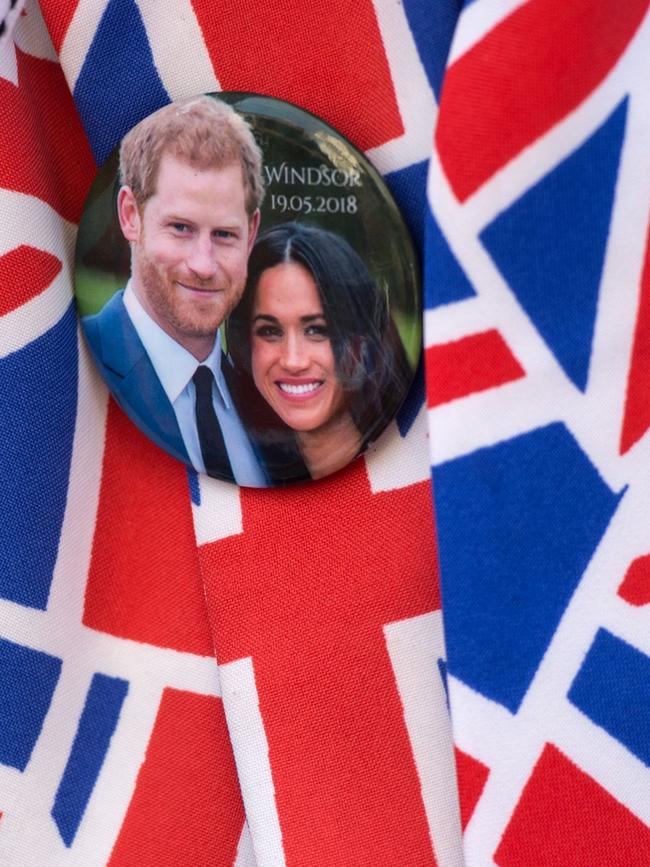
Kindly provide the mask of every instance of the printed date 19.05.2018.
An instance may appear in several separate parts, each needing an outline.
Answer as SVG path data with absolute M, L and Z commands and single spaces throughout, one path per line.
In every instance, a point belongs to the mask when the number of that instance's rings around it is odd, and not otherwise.
M 353 195 L 343 196 L 313 196 L 309 195 L 303 196 L 299 195 L 271 194 L 270 199 L 271 210 L 283 213 L 289 211 L 306 215 L 323 213 L 334 214 L 339 213 L 356 214 L 358 210 L 357 197 Z

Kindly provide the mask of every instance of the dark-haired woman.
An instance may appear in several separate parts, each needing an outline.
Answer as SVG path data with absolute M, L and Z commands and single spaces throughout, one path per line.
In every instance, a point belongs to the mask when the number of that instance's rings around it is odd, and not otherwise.
M 228 345 L 237 363 L 252 374 L 255 385 L 271 411 L 261 426 L 286 444 L 288 428 L 310 478 L 319 478 L 342 468 L 384 429 L 406 395 L 413 375 L 383 294 L 358 255 L 343 238 L 326 230 L 292 222 L 272 228 L 257 240 L 249 260 L 247 285 L 242 300 L 228 320 Z

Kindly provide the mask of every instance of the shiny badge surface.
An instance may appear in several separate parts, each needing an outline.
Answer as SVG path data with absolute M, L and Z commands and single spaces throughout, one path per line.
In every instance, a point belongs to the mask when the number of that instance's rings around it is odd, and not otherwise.
M 379 174 L 347 140 L 320 119 L 288 103 L 254 94 L 220 93 L 168 105 L 143 120 L 127 134 L 99 172 L 87 200 L 77 241 L 75 291 L 85 339 L 104 379 L 121 408 L 157 445 L 202 473 L 246 486 L 263 487 L 321 478 L 340 469 L 374 443 L 398 410 L 410 388 L 421 345 L 419 274 L 413 247 L 399 212 Z

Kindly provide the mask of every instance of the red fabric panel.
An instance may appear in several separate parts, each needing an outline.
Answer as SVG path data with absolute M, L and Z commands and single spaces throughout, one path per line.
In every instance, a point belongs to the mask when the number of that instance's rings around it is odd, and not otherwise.
M 201 547 L 200 552 L 220 664 L 251 655 L 267 739 L 287 863 L 340 865 L 429 864 L 434 860 L 418 780 L 382 628 L 384 624 L 435 610 L 439 607 L 431 497 L 428 481 L 393 491 L 372 494 L 363 462 L 358 460 L 337 477 L 279 492 L 241 489 L 244 533 Z
M 59 53 L 70 23 L 78 5 L 80 0 L 40 0 L 41 10 L 52 39 L 57 55 Z
M 92 555 L 86 592 L 83 622 L 89 627 L 124 638 L 207 656 L 213 653 L 196 551 L 187 478 L 185 467 L 149 441 L 111 400 L 109 406 L 100 496 Z
M 427 403 L 430 408 L 440 405 L 476 392 L 483 391 L 523 377 L 525 372 L 497 330 L 471 335 L 446 344 L 430 346 L 425 351 L 425 363 L 427 390 Z
M 650 425 L 650 254 L 650 237 L 647 246 L 641 284 L 640 297 L 627 390 L 623 426 L 621 435 L 620 454 L 625 453 L 644 435 Z
M 172 689 L 165 689 L 144 762 L 139 773 L 135 790 L 109 863 L 110 867 L 176 867 L 181 864 L 196 867 L 232 867 L 244 821 L 244 813 L 222 705 L 220 699 Z
M 626 601 L 632 605 L 637 606 L 642 606 L 650 603 L 650 554 L 636 558 L 629 566 L 623 581 L 618 590 L 618 594 Z
M 554 746 L 547 744 L 527 784 L 495 855 L 495 862 L 502 867 L 569 867 L 595 867 L 600 864 L 609 867 L 624 867 L 644 863 L 650 848 L 650 829 L 590 777 L 571 762 Z
M 461 826 L 464 831 L 472 815 L 481 795 L 489 774 L 489 768 L 467 753 L 455 748 L 455 756 L 457 771 L 461 818 Z
M 95 173 L 95 164 L 76 109 L 59 65 L 24 53 L 16 47 L 18 86 L 6 79 L 0 77 L 0 101 L 3 107 L 2 123 L 0 123 L 0 153 L 11 154 L 11 159 L 0 160 L 0 186 L 38 197 L 47 202 L 69 221 L 78 222 L 86 195 Z M 16 130 L 20 130 L 22 135 L 16 136 Z
M 0 315 L 4 315 L 21 306 L 38 295 L 48 287 L 61 270 L 62 264 L 58 258 L 46 252 L 27 245 L 21 245 L 0 257 L 0 285 L 2 289 L 0 296 Z
M 649 0 L 628 0 L 613 7 L 609 0 L 530 0 L 516 10 L 455 62 L 446 72 L 435 139 L 443 166 L 458 200 L 463 201 L 505 164 L 577 107 L 605 77 L 617 61 L 635 32 L 648 7 Z
M 212 0 L 192 0 L 210 55 L 215 72 L 224 90 L 251 91 L 290 101 L 322 117 L 364 150 L 402 135 L 403 128 L 377 21 L 372 3 L 368 0 L 358 0 L 352 5 L 346 0 L 333 0 L 325 6 L 307 3 L 302 0 L 251 0 L 239 3 L 235 15 L 230 5 Z

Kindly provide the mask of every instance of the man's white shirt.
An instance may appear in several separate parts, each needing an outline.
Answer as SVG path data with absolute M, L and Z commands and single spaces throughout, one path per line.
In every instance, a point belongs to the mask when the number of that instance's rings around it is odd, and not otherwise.
M 231 398 L 221 368 L 222 353 L 219 332 L 209 356 L 202 363 L 165 332 L 149 315 L 142 306 L 129 280 L 125 289 L 123 298 L 126 310 L 173 408 L 190 461 L 197 471 L 206 472 L 198 436 L 195 411 L 196 392 L 192 378 L 198 366 L 203 365 L 209 367 L 214 377 L 212 394 L 214 407 L 222 432 L 234 476 L 237 484 L 260 487 L 268 486 L 265 473 L 259 464 Z

